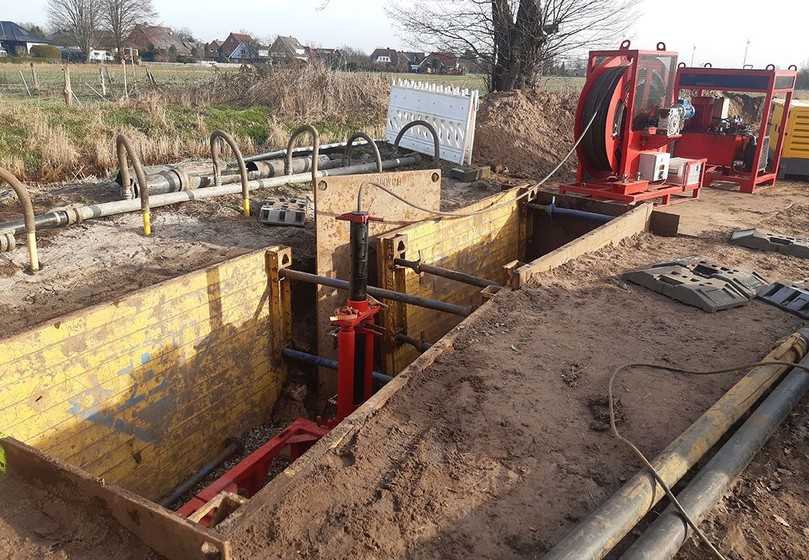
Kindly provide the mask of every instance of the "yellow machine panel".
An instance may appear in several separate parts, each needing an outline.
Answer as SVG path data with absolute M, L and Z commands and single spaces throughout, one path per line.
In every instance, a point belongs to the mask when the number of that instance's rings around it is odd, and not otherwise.
M 809 176 L 809 101 L 792 101 L 784 142 L 780 175 L 804 175 Z M 774 105 L 774 114 L 771 126 L 771 138 L 777 134 L 777 127 L 784 109 L 784 101 L 776 101 Z

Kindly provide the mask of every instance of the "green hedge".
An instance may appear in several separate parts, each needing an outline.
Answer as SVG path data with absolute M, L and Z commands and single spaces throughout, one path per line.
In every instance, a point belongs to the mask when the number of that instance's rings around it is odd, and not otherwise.
M 33 58 L 48 59 L 61 59 L 61 54 L 58 48 L 53 46 L 47 45 L 33 45 L 30 50 L 30 54 Z

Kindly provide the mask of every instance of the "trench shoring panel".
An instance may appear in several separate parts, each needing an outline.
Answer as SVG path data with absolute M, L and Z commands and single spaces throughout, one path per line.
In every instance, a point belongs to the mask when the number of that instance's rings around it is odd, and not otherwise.
M 525 213 L 516 199 L 522 189 L 512 189 L 506 192 L 489 197 L 458 212 L 469 213 L 497 205 L 495 209 L 478 215 L 456 219 L 436 219 L 404 227 L 381 236 L 378 241 L 379 273 L 382 287 L 451 303 L 468 305 L 481 303 L 480 288 L 427 274 L 419 275 L 412 270 L 394 267 L 393 262 L 403 245 L 407 260 L 421 259 L 423 263 L 465 272 L 505 285 L 507 281 L 504 265 L 524 257 L 527 228 Z M 419 355 L 411 346 L 395 344 L 393 334 L 403 334 L 433 344 L 461 321 L 460 317 L 418 307 L 390 302 L 384 316 L 387 332 L 383 346 L 384 367 L 393 374 L 401 371 Z
M 46 323 L 0 342 L 0 432 L 151 499 L 159 498 L 221 450 L 224 440 L 263 420 L 277 399 L 286 375 L 278 339 L 287 336 L 283 318 L 271 319 L 271 300 L 267 252 L 259 251 L 144 289 L 109 303 L 97 305 Z
M 372 186 L 376 183 L 395 193 L 404 200 L 431 211 L 439 211 L 441 196 L 441 170 L 419 170 L 378 174 L 330 177 L 320 181 L 315 192 L 317 275 L 345 279 L 350 278 L 350 229 L 347 222 L 336 220 L 338 216 L 356 210 L 360 191 L 362 210 L 375 216 L 383 218 L 385 222 L 371 222 L 370 227 L 370 236 L 377 236 L 415 221 L 429 217 L 430 213 L 415 208 Z M 325 286 L 317 286 L 317 327 L 318 335 L 317 354 L 330 358 L 337 358 L 331 318 L 337 309 L 343 305 L 348 294 Z M 320 368 L 318 394 L 323 401 L 336 393 L 336 377 L 334 372 Z

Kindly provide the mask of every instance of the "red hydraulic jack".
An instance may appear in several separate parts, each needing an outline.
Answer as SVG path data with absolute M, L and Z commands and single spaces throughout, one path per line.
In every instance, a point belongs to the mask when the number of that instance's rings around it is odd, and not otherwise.
M 369 221 L 383 221 L 366 213 L 357 211 L 340 216 L 336 219 L 350 222 L 351 263 L 350 296 L 344 307 L 338 309 L 332 321 L 338 328 L 338 385 L 336 415 L 333 426 L 337 424 L 373 395 L 374 336 L 382 333 L 375 328 L 374 319 L 381 308 L 378 304 L 369 302 L 367 290 L 368 283 Z
M 223 516 L 221 510 L 228 500 L 232 502 L 252 497 L 266 485 L 269 470 L 276 459 L 283 456 L 291 461 L 295 460 L 373 395 L 374 336 L 382 333 L 374 325 L 375 317 L 382 307 L 368 299 L 369 222 L 382 220 L 359 211 L 340 216 L 336 219 L 350 222 L 351 264 L 350 295 L 346 305 L 337 310 L 332 320 L 338 328 L 338 378 L 336 416 L 321 424 L 300 417 L 278 434 L 184 504 L 176 513 L 182 517 L 211 528 Z

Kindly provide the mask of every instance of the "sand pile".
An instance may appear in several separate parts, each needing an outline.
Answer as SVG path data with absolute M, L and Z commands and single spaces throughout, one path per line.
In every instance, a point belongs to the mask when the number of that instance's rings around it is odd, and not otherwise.
M 474 160 L 479 165 L 502 165 L 508 168 L 509 174 L 530 179 L 541 179 L 556 166 L 572 147 L 575 111 L 578 100 L 578 94 L 564 94 L 542 91 L 491 93 L 484 100 L 479 111 L 476 133 Z M 575 173 L 577 163 L 575 153 L 560 170 L 557 177 L 562 178 L 568 177 Z

